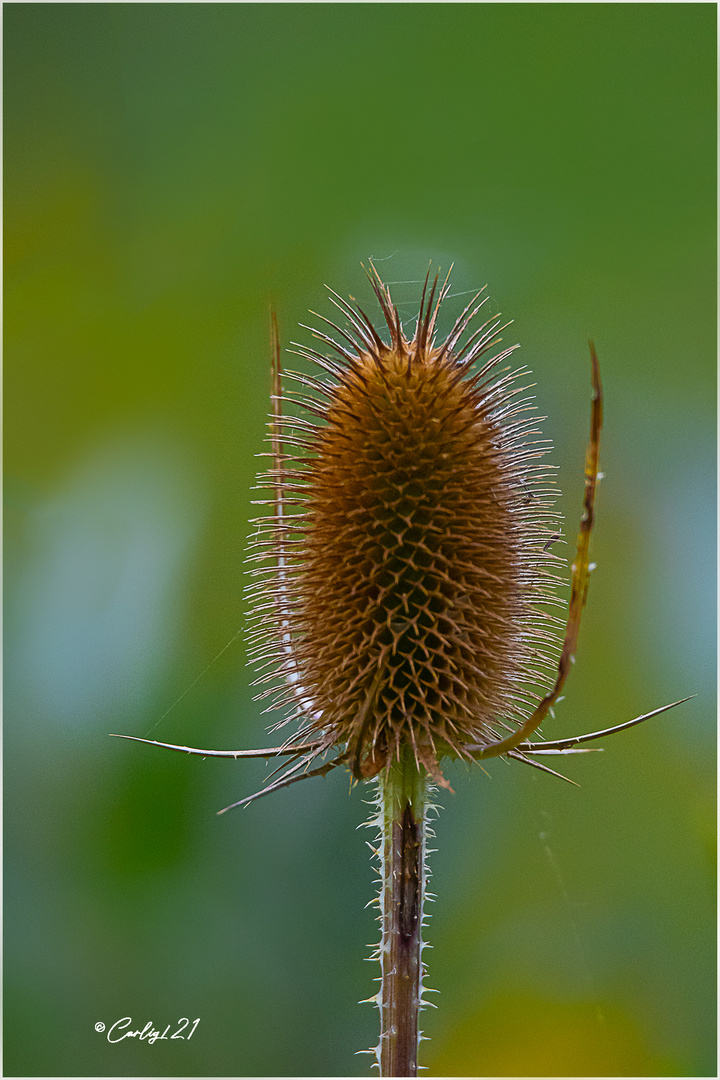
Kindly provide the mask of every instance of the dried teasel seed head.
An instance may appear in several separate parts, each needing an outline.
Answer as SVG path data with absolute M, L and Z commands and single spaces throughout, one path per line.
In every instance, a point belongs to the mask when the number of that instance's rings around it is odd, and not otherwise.
M 372 777 L 411 746 L 417 762 L 443 783 L 438 764 L 443 755 L 466 756 L 463 746 L 487 742 L 517 728 L 542 693 L 557 649 L 555 622 L 545 608 L 556 601 L 548 542 L 558 530 L 544 457 L 549 445 L 538 438 L 537 417 L 521 383 L 526 370 L 498 370 L 513 348 L 476 364 L 499 340 L 499 316 L 474 328 L 483 300 L 473 299 L 442 343 L 435 342 L 438 311 L 450 288 L 425 285 L 413 337 L 407 338 L 390 293 L 371 264 L 370 278 L 386 324 L 385 341 L 359 307 L 334 299 L 348 325 L 331 327 L 342 340 L 314 332 L 335 355 L 300 349 L 320 370 L 318 378 L 284 373 L 304 386 L 299 396 L 281 390 L 278 371 L 271 434 L 274 467 L 263 480 L 274 489 L 272 514 L 258 520 L 250 558 L 259 564 L 254 592 L 254 651 L 274 706 L 287 708 L 303 722 L 296 738 L 313 738 L 318 752 L 339 746 L 357 778 Z
M 410 787 L 422 764 L 436 782 L 449 788 L 438 765 L 444 755 L 476 760 L 505 755 L 568 781 L 535 758 L 539 755 L 589 753 L 584 744 L 633 727 L 690 699 L 686 697 L 609 728 L 551 741 L 528 741 L 558 701 L 574 659 L 592 568 L 589 551 L 598 481 L 603 395 L 598 358 L 590 340 L 592 399 L 583 504 L 562 644 L 547 606 L 557 602 L 550 546 L 559 536 L 551 508 L 556 492 L 548 488 L 547 443 L 539 439 L 531 403 L 515 383 L 524 372 L 498 368 L 517 346 L 494 355 L 473 371 L 474 362 L 500 341 L 499 316 L 471 328 L 484 302 L 474 297 L 441 345 L 435 339 L 437 316 L 449 289 L 449 274 L 435 301 L 438 277 L 427 297 L 428 273 L 412 340 L 407 338 L 389 291 L 371 264 L 370 278 L 391 338 L 385 342 L 362 310 L 332 295 L 349 329 L 328 322 L 348 345 L 313 330 L 337 355 L 297 348 L 321 370 L 321 378 L 285 373 L 306 388 L 298 397 L 283 392 L 276 321 L 273 314 L 274 388 L 270 440 L 274 467 L 261 478 L 272 490 L 272 513 L 258 520 L 249 560 L 255 563 L 252 652 L 265 673 L 257 682 L 269 684 L 258 697 L 275 696 L 270 709 L 292 706 L 277 728 L 298 717 L 301 725 L 278 748 L 210 750 L 120 736 L 203 757 L 290 758 L 283 775 L 220 813 L 344 764 L 361 780 L 385 770 L 384 784 L 392 786 L 394 761 Z M 332 748 L 338 753 L 320 765 L 313 763 Z M 298 403 L 302 415 L 286 415 L 286 406 Z M 558 662 L 550 689 L 546 674 Z

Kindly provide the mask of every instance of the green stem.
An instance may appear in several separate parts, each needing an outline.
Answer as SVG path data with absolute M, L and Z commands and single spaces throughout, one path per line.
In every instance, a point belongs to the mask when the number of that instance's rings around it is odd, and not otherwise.
M 379 776 L 381 843 L 381 892 L 380 896 L 382 935 L 379 951 L 381 970 L 381 988 L 377 999 L 381 1020 L 381 1033 L 378 1054 L 381 1077 L 416 1077 L 419 1037 L 418 1016 L 422 1001 L 422 929 L 426 871 L 425 867 L 428 799 L 428 777 L 420 772 L 409 748 L 402 758 Z

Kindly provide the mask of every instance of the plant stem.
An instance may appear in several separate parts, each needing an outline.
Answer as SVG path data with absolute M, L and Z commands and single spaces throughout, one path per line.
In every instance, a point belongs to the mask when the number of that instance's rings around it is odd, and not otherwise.
M 428 798 L 428 779 L 418 768 L 411 750 L 407 748 L 401 759 L 379 777 L 381 841 L 381 916 L 382 934 L 379 952 L 381 968 L 381 988 L 377 999 L 381 1017 L 381 1031 L 378 1055 L 381 1077 L 416 1077 L 419 1037 L 418 1016 L 422 1001 L 422 931 L 426 870 L 425 866 Z

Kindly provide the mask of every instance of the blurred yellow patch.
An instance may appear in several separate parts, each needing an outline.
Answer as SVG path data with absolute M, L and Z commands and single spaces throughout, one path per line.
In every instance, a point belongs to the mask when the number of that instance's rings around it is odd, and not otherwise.
M 445 1040 L 424 1044 L 424 1058 L 430 1076 L 507 1076 L 520 1077 L 543 1076 L 663 1076 L 682 1075 L 682 1071 L 650 1046 L 649 1037 L 635 1020 L 616 1008 L 589 1002 L 566 1002 L 529 997 L 499 996 L 455 1026 Z

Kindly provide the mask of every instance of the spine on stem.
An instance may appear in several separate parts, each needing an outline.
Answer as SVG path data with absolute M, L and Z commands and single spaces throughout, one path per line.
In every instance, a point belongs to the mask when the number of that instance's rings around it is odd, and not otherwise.
M 419 770 L 410 748 L 406 748 L 400 759 L 379 775 L 376 825 L 381 829 L 377 853 L 380 864 L 380 907 L 381 941 L 375 956 L 381 964 L 380 989 L 375 999 L 380 1013 L 380 1041 L 375 1051 L 381 1076 L 413 1077 L 417 1075 L 418 1047 L 422 1034 L 419 1028 L 419 1012 L 423 1005 L 423 931 L 427 872 L 427 837 L 434 835 L 428 825 L 428 810 L 435 807 L 430 800 L 430 786 L 426 772 Z

